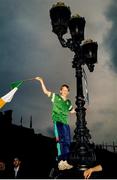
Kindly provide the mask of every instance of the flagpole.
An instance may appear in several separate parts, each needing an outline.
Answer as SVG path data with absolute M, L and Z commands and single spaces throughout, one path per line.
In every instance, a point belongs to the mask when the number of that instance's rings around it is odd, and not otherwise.
M 23 82 L 28 81 L 34 80 L 36 78 L 31 78 L 27 79 L 24 79 Z

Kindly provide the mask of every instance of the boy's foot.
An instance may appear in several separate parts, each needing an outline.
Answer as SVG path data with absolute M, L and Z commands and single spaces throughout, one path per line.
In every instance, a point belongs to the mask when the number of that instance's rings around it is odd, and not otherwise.
M 63 160 L 61 160 L 58 164 L 58 169 L 60 170 L 64 170 L 66 167 Z
M 70 165 L 66 160 L 65 163 L 66 169 L 70 169 L 73 168 L 73 165 Z
M 68 163 L 65 159 L 65 161 L 61 160 L 58 165 L 58 169 L 61 170 L 65 170 L 68 169 L 66 170 L 73 168 L 73 166 L 69 164 Z

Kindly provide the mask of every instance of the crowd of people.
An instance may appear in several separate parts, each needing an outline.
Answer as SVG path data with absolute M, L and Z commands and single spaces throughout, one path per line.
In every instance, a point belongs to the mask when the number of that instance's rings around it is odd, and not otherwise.
M 24 178 L 25 172 L 22 167 L 23 167 L 20 158 L 16 157 L 14 158 L 13 158 L 12 162 L 9 162 L 9 164 L 4 161 L 5 160 L 0 160 L 0 179 L 9 179 L 20 178 Z
M 5 164 L 5 161 L 4 160 L 0 160 L 0 179 L 23 179 L 30 178 L 30 174 L 27 174 L 26 168 L 23 167 L 23 163 L 20 158 L 16 157 L 12 160 L 11 164 L 9 164 L 9 166 Z M 100 171 L 102 171 L 102 169 L 101 165 L 97 165 L 97 166 L 90 168 L 84 171 L 84 174 L 83 172 L 84 179 L 87 179 L 91 177 L 92 173 Z

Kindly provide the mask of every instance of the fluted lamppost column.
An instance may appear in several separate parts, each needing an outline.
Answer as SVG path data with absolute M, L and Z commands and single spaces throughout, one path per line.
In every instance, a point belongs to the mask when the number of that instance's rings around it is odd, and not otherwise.
M 57 36 L 62 46 L 62 47 L 67 48 L 74 52 L 74 58 L 73 56 L 72 66 L 75 70 L 76 84 L 76 127 L 74 131 L 73 144 L 71 148 L 70 160 L 80 169 L 83 170 L 90 166 L 96 161 L 96 157 L 94 151 L 94 150 L 90 142 L 91 136 L 88 129 L 86 125 L 87 123 L 85 117 L 86 115 L 85 100 L 83 92 L 83 80 L 82 82 L 83 74 L 83 66 L 86 64 L 90 72 L 93 72 L 94 68 L 94 64 L 97 63 L 97 51 L 98 47 L 97 43 L 90 39 L 91 40 L 84 40 L 84 34 L 85 22 L 86 24 L 85 18 L 80 16 L 80 15 L 71 16 L 71 12 L 69 7 L 65 6 L 66 5 L 62 2 L 58 2 L 57 4 L 53 5 L 51 9 L 50 10 L 50 16 L 51 20 L 52 30 Z M 69 39 L 65 39 L 64 36 L 68 31 L 68 28 L 71 36 Z

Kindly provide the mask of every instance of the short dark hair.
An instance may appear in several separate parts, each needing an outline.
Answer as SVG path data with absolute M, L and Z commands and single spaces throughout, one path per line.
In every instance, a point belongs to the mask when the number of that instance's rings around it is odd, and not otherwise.
M 63 87 L 65 87 L 69 90 L 67 91 L 70 91 L 70 89 L 68 85 L 66 84 L 62 84 L 64 85 L 61 85 L 60 89 L 61 91 Z

